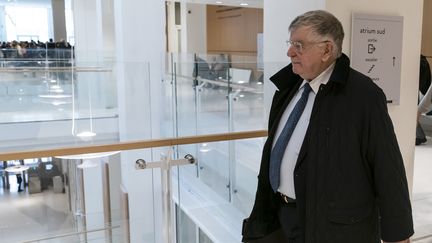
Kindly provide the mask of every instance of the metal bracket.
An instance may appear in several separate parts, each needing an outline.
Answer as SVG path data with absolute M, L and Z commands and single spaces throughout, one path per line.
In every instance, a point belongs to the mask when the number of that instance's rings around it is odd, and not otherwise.
M 168 155 L 161 155 L 161 161 L 149 163 L 142 159 L 137 159 L 135 163 L 135 169 L 140 170 L 151 168 L 161 168 L 161 178 L 162 200 L 162 219 L 164 242 L 173 242 L 174 236 L 174 231 L 172 227 L 173 218 L 172 213 L 174 210 L 172 204 L 171 188 L 172 182 L 171 167 L 175 165 L 195 164 L 195 158 L 189 154 L 185 155 L 184 159 L 171 160 L 172 150 L 168 150 Z
M 136 169 L 146 169 L 147 165 L 146 166 L 146 161 L 142 159 L 140 159 L 136 160 L 135 170 Z
M 137 159 L 135 163 L 135 168 L 136 170 L 140 170 L 154 168 L 160 168 L 164 167 L 164 164 L 166 164 L 166 161 L 158 161 L 150 163 L 148 163 L 143 159 Z M 196 161 L 194 157 L 190 154 L 188 154 L 184 156 L 184 159 L 170 160 L 169 159 L 168 163 L 170 167 L 172 166 L 190 164 L 194 164 Z

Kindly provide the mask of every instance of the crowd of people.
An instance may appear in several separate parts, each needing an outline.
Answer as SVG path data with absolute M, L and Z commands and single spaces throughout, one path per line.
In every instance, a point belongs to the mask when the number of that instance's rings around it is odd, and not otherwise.
M 61 59 L 67 59 L 72 57 L 73 48 L 69 43 L 63 40 L 55 42 L 51 38 L 48 42 L 33 41 L 35 40 L 27 41 L 20 41 L 0 42 L 1 46 L 0 53 L 0 58 L 7 59 L 23 59 L 21 58 L 38 59 L 52 58 Z

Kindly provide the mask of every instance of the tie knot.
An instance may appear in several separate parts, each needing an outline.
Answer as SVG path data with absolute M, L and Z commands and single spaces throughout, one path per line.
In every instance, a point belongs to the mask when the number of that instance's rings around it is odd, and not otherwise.
M 303 94 L 308 94 L 312 89 L 310 85 L 308 84 L 310 83 L 305 83 L 303 87 Z

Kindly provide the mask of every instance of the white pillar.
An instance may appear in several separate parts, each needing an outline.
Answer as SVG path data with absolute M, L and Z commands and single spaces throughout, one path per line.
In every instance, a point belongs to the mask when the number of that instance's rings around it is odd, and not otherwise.
M 66 32 L 65 8 L 65 1 L 63 0 L 51 0 L 52 8 L 53 23 L 54 35 L 54 41 L 66 40 L 67 35 Z
M 207 53 L 207 20 L 206 22 L 207 16 L 207 5 L 199 3 L 185 3 L 182 7 L 182 26 L 184 26 L 184 38 L 182 35 L 182 45 L 185 47 L 182 47 L 183 52 L 190 53 Z
M 160 125 L 162 111 L 161 100 L 161 83 L 164 71 L 165 33 L 165 1 L 115 0 L 114 5 L 116 48 L 117 76 L 120 141 L 155 138 L 159 137 Z M 149 162 L 160 159 L 158 154 L 153 155 L 150 150 L 122 152 L 122 183 L 128 192 L 129 196 L 130 228 L 130 242 L 161 242 L 161 230 L 160 200 L 161 194 L 159 170 L 135 170 L 134 166 L 136 159 L 142 158 Z
M 5 6 L 3 5 L 1 5 L 0 8 L 0 40 L 3 41 L 7 41 L 6 27 L 5 18 L 6 14 L 5 10 Z
M 101 0 L 74 0 L 72 4 L 73 18 L 74 18 L 75 46 L 76 59 L 78 63 L 85 63 L 96 62 L 99 60 L 102 47 L 102 25 L 100 3 Z
M 86 162 L 93 163 L 98 166 L 87 168 L 83 168 L 83 178 L 84 198 L 86 230 L 89 231 L 100 228 L 104 227 L 104 213 L 102 177 L 103 161 L 108 159 L 106 158 L 94 158 L 90 159 L 85 159 L 82 161 L 89 160 Z M 106 232 L 100 231 L 96 232 L 87 233 L 86 236 L 89 239 L 100 239 L 93 242 L 105 242 L 104 237 Z

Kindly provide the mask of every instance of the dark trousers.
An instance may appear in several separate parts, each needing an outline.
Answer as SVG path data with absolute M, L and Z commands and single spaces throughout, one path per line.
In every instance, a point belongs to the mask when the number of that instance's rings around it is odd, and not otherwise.
M 274 232 L 263 238 L 251 241 L 247 241 L 247 243 L 304 243 L 304 237 L 303 230 L 298 226 L 297 217 L 297 208 L 295 203 L 287 204 L 281 201 L 280 206 L 278 211 L 278 215 L 279 221 L 282 227 Z
M 282 230 L 284 234 L 284 236 L 286 240 L 283 242 L 296 243 L 304 243 L 304 230 L 298 225 L 298 221 L 297 208 L 295 203 L 285 204 L 287 203 L 280 203 L 282 204 L 279 209 L 278 214 L 279 221 L 282 227 Z

